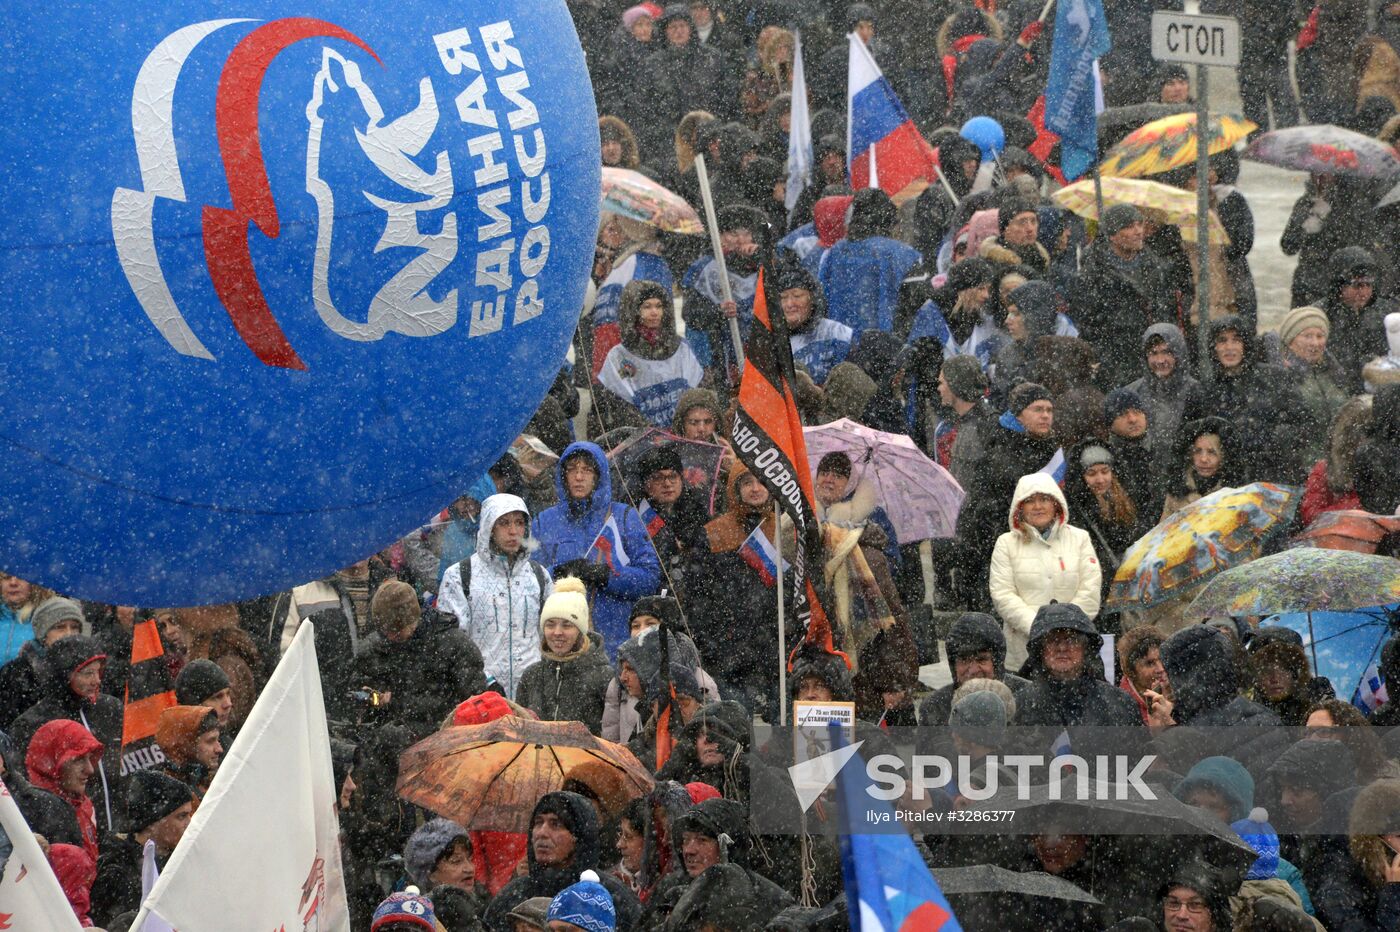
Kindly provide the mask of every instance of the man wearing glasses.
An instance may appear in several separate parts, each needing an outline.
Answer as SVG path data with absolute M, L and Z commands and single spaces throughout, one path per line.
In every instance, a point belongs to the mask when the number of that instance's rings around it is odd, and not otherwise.
M 1162 889 L 1161 901 L 1162 915 L 1162 927 L 1169 932 L 1230 932 L 1232 921 L 1229 900 L 1209 866 L 1197 863 L 1185 865 Z

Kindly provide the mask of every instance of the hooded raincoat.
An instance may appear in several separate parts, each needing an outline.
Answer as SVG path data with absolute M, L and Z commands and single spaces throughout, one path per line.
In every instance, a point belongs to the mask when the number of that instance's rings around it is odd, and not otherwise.
M 634 507 L 614 500 L 608 461 L 601 448 L 590 442 L 576 442 L 565 449 L 555 473 L 555 483 L 560 503 L 533 518 L 532 537 L 540 543 L 536 558 L 556 576 L 555 569 L 564 563 L 579 559 L 611 565 L 607 584 L 589 593 L 591 625 L 601 635 L 611 657 L 630 634 L 628 622 L 632 603 L 641 596 L 655 593 L 660 583 L 660 563 L 641 518 Z M 576 453 L 592 458 L 598 473 L 598 482 L 592 494 L 582 501 L 571 501 L 563 480 L 563 465 Z M 598 544 L 606 529 L 609 544 L 616 542 L 619 552 L 614 552 L 610 561 L 605 559 Z
M 444 574 L 438 595 L 437 609 L 454 615 L 460 628 L 475 642 L 482 655 L 486 673 L 504 688 L 507 696 L 513 699 L 521 676 L 530 665 L 540 660 L 539 615 L 544 602 L 554 590 L 547 568 L 531 560 L 528 548 L 512 556 L 495 549 L 491 541 L 495 523 L 507 514 L 521 512 L 529 519 L 529 511 L 523 500 L 514 495 L 500 494 L 488 498 L 483 504 L 474 554 L 470 558 L 470 593 L 463 593 L 461 564 L 455 564 Z

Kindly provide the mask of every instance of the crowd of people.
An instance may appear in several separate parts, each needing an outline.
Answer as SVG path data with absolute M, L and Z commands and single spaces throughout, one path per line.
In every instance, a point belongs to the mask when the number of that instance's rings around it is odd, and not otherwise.
M 605 212 L 575 350 L 517 444 L 431 524 L 332 576 L 238 605 L 167 610 L 80 602 L 9 575 L 0 582 L 0 774 L 36 834 L 82 924 L 125 930 L 140 905 L 143 845 L 169 858 L 271 672 L 303 622 L 312 622 L 328 719 L 354 930 L 525 931 L 847 929 L 839 846 L 831 836 L 764 834 L 754 814 L 798 813 L 785 750 L 756 742 L 755 721 L 777 723 L 790 702 L 854 702 L 857 736 L 878 749 L 893 726 L 950 727 L 959 753 L 988 754 L 985 736 L 1016 726 L 1137 728 L 1152 742 L 1219 726 L 1295 726 L 1284 739 L 1200 754 L 1150 778 L 1241 837 L 1259 855 L 1245 877 L 1186 856 L 1154 871 L 1152 838 L 1124 862 L 1070 824 L 1057 834 L 1008 835 L 989 845 L 929 831 L 914 840 L 931 868 L 987 863 L 1079 883 L 1102 903 L 1090 917 L 1038 908 L 1027 929 L 1400 930 L 1400 731 L 1400 697 L 1363 713 L 1312 668 L 1301 636 L 1257 618 L 1195 622 L 1179 601 L 1144 612 L 1107 606 L 1108 587 L 1130 547 L 1163 520 L 1214 491 L 1262 481 L 1292 488 L 1299 529 L 1330 510 L 1400 510 L 1400 384 L 1371 383 L 1366 365 L 1389 354 L 1385 315 L 1400 312 L 1395 210 L 1378 204 L 1391 183 L 1332 174 L 1308 177 L 1281 240 L 1296 261 L 1290 309 L 1260 308 L 1248 256 L 1256 234 L 1235 151 L 1212 156 L 1210 199 L 1230 242 L 1212 253 L 1211 296 L 1199 302 L 1195 247 L 1134 205 L 1109 203 L 1093 225 L 1053 203 L 1057 154 L 1032 156 L 1053 28 L 1038 2 L 693 0 L 665 5 L 569 0 L 594 83 L 604 164 L 641 172 L 699 206 L 696 154 L 706 155 L 724 265 L 705 241 Z M 795 594 L 774 579 L 797 534 L 728 444 L 739 391 L 729 322 L 750 328 L 762 270 L 766 305 L 785 322 L 796 366 L 795 405 L 808 426 L 847 419 L 910 440 L 962 488 L 955 529 L 935 540 L 903 539 L 862 464 L 841 451 L 820 456 L 811 475 L 824 546 L 822 586 L 839 656 L 807 643 L 792 656 L 781 691 L 779 642 L 802 643 Z M 1245 43 L 1240 83 L 1245 114 L 1262 127 L 1334 122 L 1392 144 L 1400 134 L 1400 7 L 1334 0 L 1300 11 L 1242 1 L 1209 5 L 1239 18 Z M 437 731 L 508 716 L 572 722 L 627 748 L 656 778 L 650 793 L 629 801 L 583 772 L 535 802 L 525 834 L 476 830 L 409 805 L 394 794 L 400 752 Z M 845 115 L 847 32 L 866 45 L 938 157 L 944 178 L 911 197 L 848 188 Z M 1100 63 L 1108 107 L 1190 103 L 1187 73 L 1149 57 L 1150 2 L 1106 3 L 1114 51 Z M 160 713 L 152 767 L 123 757 L 123 717 L 135 629 L 154 621 L 176 704 Z M 792 72 L 799 31 L 811 106 L 814 178 L 787 197 Z M 973 116 L 993 117 L 1006 136 L 994 157 L 958 128 Z M 1400 685 L 1400 639 L 1390 638 L 1377 660 L 1381 682 Z M 1100 132 L 1106 148 L 1134 127 L 1121 121 Z M 1155 177 L 1191 189 L 1194 172 Z M 950 680 L 926 678 L 941 653 Z M 954 792 L 927 805 L 966 806 Z

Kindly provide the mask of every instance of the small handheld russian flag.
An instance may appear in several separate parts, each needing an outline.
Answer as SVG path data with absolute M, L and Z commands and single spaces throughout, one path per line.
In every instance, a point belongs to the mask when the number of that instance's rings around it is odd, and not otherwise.
M 741 559 L 757 572 L 766 586 L 774 587 L 776 580 L 779 555 L 775 545 L 764 535 L 761 522 L 743 543 L 738 552 Z M 785 572 L 789 569 L 789 564 L 783 560 L 783 568 Z
M 615 515 L 610 513 L 591 549 L 598 552 L 607 566 L 616 574 L 619 566 L 630 566 L 630 561 L 621 542 L 621 534 L 616 522 Z
M 1373 661 L 1363 675 L 1356 691 L 1352 699 L 1352 704 L 1369 717 L 1379 706 L 1389 701 L 1387 687 L 1380 675 L 1378 665 Z
M 649 500 L 643 499 L 638 506 L 638 510 L 649 536 L 654 538 L 665 525 L 665 521 L 650 504 Z

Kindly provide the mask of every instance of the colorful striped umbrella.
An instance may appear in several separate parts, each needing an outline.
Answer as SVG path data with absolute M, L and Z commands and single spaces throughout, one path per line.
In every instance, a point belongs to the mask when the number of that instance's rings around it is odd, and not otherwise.
M 1151 220 L 1160 225 L 1174 225 L 1193 233 L 1197 216 L 1197 198 L 1194 192 L 1148 180 L 1104 177 L 1101 181 L 1104 207 L 1122 203 L 1130 204 L 1138 208 Z M 1079 216 L 1092 220 L 1098 220 L 1098 209 L 1093 180 L 1081 180 L 1063 188 L 1052 195 L 1052 200 Z M 1229 238 L 1213 210 L 1209 218 L 1209 239 L 1212 244 L 1223 245 L 1228 244 Z

